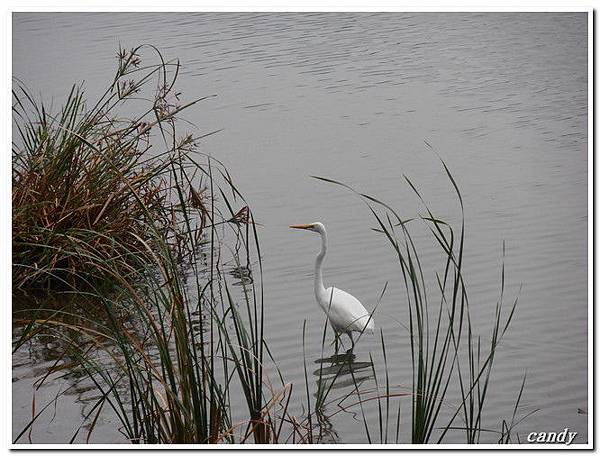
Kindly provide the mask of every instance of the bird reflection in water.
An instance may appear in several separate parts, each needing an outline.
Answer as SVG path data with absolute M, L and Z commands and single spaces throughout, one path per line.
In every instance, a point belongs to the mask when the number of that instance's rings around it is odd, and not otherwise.
M 335 354 L 327 358 L 319 359 L 314 361 L 321 366 L 314 371 L 314 375 L 318 377 L 318 381 L 324 385 L 331 385 L 331 389 L 336 389 L 348 386 L 358 386 L 363 381 L 372 377 L 372 362 L 368 361 L 356 361 L 356 356 L 352 351 L 340 354 Z
M 373 363 L 369 361 L 356 361 L 356 355 L 351 351 L 339 354 L 337 353 L 326 358 L 317 359 L 313 362 L 320 366 L 312 373 L 316 378 L 317 390 L 315 394 L 316 400 L 317 418 L 320 431 L 319 439 L 323 443 L 337 443 L 338 436 L 330 420 L 332 416 L 343 410 L 341 403 L 360 388 L 363 383 L 373 378 Z M 330 414 L 326 413 L 326 406 L 331 403 L 338 404 L 336 411 Z M 341 394 L 334 394 L 331 399 L 328 399 L 332 391 L 339 391 L 345 388 L 351 388 L 348 392 Z

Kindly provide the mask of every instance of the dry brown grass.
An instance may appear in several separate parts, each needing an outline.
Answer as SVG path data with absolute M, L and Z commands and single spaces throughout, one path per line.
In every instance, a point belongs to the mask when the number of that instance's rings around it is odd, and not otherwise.
M 140 69 L 139 50 L 119 52 L 119 67 L 114 81 L 96 104 L 88 109 L 80 87 L 73 87 L 61 111 L 55 115 L 49 114 L 44 104 L 32 98 L 26 88 L 19 84 L 13 94 L 14 123 L 19 134 L 13 144 L 12 206 L 13 210 L 13 284 L 19 289 L 53 282 L 54 286 L 75 284 L 104 277 L 102 269 L 88 267 L 91 258 L 120 259 L 124 273 L 147 261 L 148 250 L 143 244 L 151 241 L 148 230 L 151 225 L 173 246 L 177 254 L 185 254 L 179 241 L 182 221 L 177 207 L 173 174 L 190 165 L 187 154 L 194 148 L 194 138 L 187 136 L 177 141 L 175 133 L 175 116 L 187 106 L 179 106 L 172 88 L 178 65 L 163 62 Z M 158 88 L 140 109 L 139 97 L 144 94 L 150 81 L 157 81 Z M 195 195 L 194 207 L 205 211 L 202 200 L 189 181 L 182 181 L 180 185 Z M 130 112 L 126 118 L 119 117 L 121 112 Z

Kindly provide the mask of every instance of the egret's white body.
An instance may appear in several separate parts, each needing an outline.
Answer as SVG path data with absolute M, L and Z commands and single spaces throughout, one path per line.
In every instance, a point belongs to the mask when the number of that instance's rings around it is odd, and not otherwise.
M 357 298 L 342 290 L 334 287 L 325 288 L 322 275 L 322 265 L 327 249 L 327 234 L 324 225 L 319 222 L 306 225 L 294 225 L 290 228 L 304 229 L 316 232 L 321 235 L 321 250 L 316 259 L 315 268 L 314 289 L 317 302 L 328 316 L 330 322 L 334 329 L 338 333 L 346 333 L 350 338 L 353 344 L 352 332 L 368 332 L 372 334 L 374 331 L 374 323 L 372 318 L 369 313 Z

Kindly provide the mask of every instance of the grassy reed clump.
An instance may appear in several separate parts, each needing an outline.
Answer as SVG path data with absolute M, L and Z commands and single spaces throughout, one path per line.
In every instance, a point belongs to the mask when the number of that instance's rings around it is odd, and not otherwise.
M 190 165 L 187 155 L 194 146 L 193 136 L 176 137 L 174 129 L 177 113 L 196 102 L 180 105 L 173 87 L 179 67 L 178 63 L 165 63 L 157 50 L 158 63 L 141 64 L 142 47 L 128 51 L 121 50 L 118 55 L 118 67 L 114 80 L 95 104 L 88 106 L 81 86 L 73 86 L 61 110 L 55 114 L 50 112 L 44 103 L 33 98 L 28 89 L 17 81 L 13 93 L 13 114 L 15 135 L 12 152 L 13 262 L 13 285 L 17 288 L 39 287 L 52 282 L 51 288 L 106 279 L 106 271 L 101 267 L 90 267 L 89 256 L 117 260 L 121 274 L 125 276 L 151 259 L 144 243 L 152 240 L 146 228 L 151 222 L 178 253 L 183 254 L 180 212 L 174 204 L 172 178 L 173 169 Z M 156 136 L 163 139 L 162 144 L 154 140 Z M 198 196 L 194 188 L 187 190 Z M 197 206 L 202 204 L 201 198 L 197 198 Z
M 86 108 L 81 90 L 74 88 L 59 116 L 50 116 L 43 104 L 37 104 L 23 87 L 15 91 L 15 123 L 20 135 L 13 148 L 13 181 L 14 195 L 13 262 L 15 286 L 28 289 L 44 284 L 54 294 L 50 300 L 38 300 L 14 310 L 14 319 L 23 329 L 13 344 L 14 352 L 37 338 L 56 341 L 63 352 L 50 371 L 37 382 L 36 389 L 56 373 L 78 371 L 98 392 L 96 403 L 70 440 L 80 439 L 83 426 L 88 426 L 87 442 L 102 411 L 109 407 L 119 420 L 121 433 L 131 443 L 200 443 L 243 442 L 270 443 L 279 441 L 286 409 L 275 415 L 274 410 L 290 399 L 291 385 L 274 388 L 263 372 L 265 349 L 260 250 L 253 216 L 222 163 L 198 153 L 194 137 L 177 138 L 178 113 L 195 102 L 179 105 L 174 85 L 180 65 L 166 62 L 154 47 L 120 51 L 117 75 L 107 91 L 91 109 Z M 21 441 L 49 405 L 32 409 L 32 419 L 14 440 Z M 140 53 L 144 49 L 155 50 L 159 63 L 142 67 Z M 244 399 L 248 410 L 231 410 L 232 397 Z M 228 273 L 231 267 L 245 278 L 234 288 Z M 150 104 L 133 118 L 127 108 Z M 91 314 L 81 307 L 92 304 L 101 311 Z M 142 91 L 157 86 L 150 99 Z M 222 247 L 235 246 L 230 253 Z

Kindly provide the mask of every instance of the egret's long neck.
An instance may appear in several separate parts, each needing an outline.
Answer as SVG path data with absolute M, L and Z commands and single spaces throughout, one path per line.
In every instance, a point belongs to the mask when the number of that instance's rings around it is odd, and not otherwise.
M 315 293 L 317 296 L 321 294 L 325 293 L 325 288 L 323 283 L 322 270 L 322 266 L 327 249 L 327 236 L 325 232 L 321 233 L 321 250 L 316 259 L 315 266 L 315 274 L 314 283 Z

